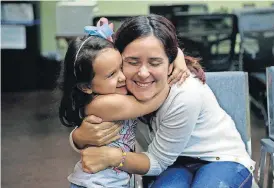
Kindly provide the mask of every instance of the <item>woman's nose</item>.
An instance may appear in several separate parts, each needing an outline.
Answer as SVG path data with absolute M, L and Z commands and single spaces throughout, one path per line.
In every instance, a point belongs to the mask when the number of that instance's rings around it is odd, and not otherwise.
M 138 77 L 139 76 L 143 78 L 147 78 L 150 74 L 150 73 L 146 66 L 142 66 L 142 68 L 141 66 L 138 73 Z

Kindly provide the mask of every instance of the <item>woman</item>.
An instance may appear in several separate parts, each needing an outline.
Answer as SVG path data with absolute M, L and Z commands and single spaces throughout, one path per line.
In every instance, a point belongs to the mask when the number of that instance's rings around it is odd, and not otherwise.
M 163 89 L 169 89 L 169 95 L 158 111 L 141 119 L 143 123 L 139 122 L 137 126 L 144 139 L 138 141 L 148 145 L 147 152 L 139 153 L 127 152 L 126 155 L 117 149 L 104 146 L 98 148 L 92 147 L 82 150 L 82 158 L 83 166 L 86 171 L 92 173 L 111 167 L 119 166 L 120 169 L 131 173 L 149 176 L 158 176 L 151 187 L 211 187 L 251 187 L 252 181 L 252 172 L 254 168 L 254 162 L 248 154 L 232 119 L 219 105 L 214 95 L 208 86 L 204 84 L 205 78 L 201 68 L 195 59 L 188 58 L 186 62 L 192 74 L 185 81 L 181 87 L 175 85 L 170 88 L 166 87 L 168 83 L 167 77 L 172 67 L 172 61 L 176 58 L 178 42 L 173 25 L 164 17 L 155 15 L 130 17 L 120 27 L 116 34 L 115 43 L 123 58 L 123 72 L 126 78 L 126 84 L 129 91 L 140 101 L 149 101 Z M 112 125 L 105 122 L 101 125 L 89 124 L 85 120 L 79 129 L 72 134 L 74 142 L 81 148 L 88 144 L 94 144 L 86 139 L 90 130 L 94 131 L 94 127 L 107 127 Z M 110 140 L 113 135 L 106 137 L 110 132 L 102 130 L 100 139 Z M 98 145 L 104 143 L 101 141 Z

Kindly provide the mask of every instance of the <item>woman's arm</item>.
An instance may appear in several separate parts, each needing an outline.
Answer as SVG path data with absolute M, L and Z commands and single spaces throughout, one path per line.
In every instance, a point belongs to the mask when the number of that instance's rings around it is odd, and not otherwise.
M 83 150 L 81 150 L 82 160 L 82 166 L 84 171 L 88 173 L 95 173 L 105 169 L 109 167 L 116 167 L 120 164 L 122 157 L 122 153 L 121 149 L 113 147 L 103 146 L 101 147 L 89 147 Z M 121 169 L 130 173 L 135 174 L 146 174 L 150 167 L 150 163 L 149 159 L 146 154 L 142 153 L 138 153 L 128 152 L 127 151 L 126 160 L 124 164 L 125 166 Z
M 148 114 L 158 109 L 167 97 L 169 90 L 168 86 L 149 101 L 142 102 L 137 100 L 134 96 L 126 95 L 115 94 L 103 95 L 96 97 L 91 103 L 86 106 L 85 111 L 85 115 L 94 115 L 99 117 L 103 119 L 103 121 L 109 121 L 124 120 L 128 119 L 135 118 Z
M 70 144 L 75 151 L 80 152 L 80 150 L 89 145 L 97 146 L 101 146 L 106 145 L 120 138 L 120 137 L 119 133 L 122 127 L 118 122 L 102 122 L 102 119 L 95 116 L 87 116 L 82 122 L 81 126 L 77 128 L 76 128 L 71 132 L 69 136 L 69 140 Z
M 194 92 L 187 92 L 187 95 L 183 94 L 177 95 L 172 104 L 172 106 L 166 114 L 152 142 L 149 146 L 147 152 L 143 153 L 127 153 L 124 165 L 121 169 L 130 173 L 152 175 L 158 175 L 174 162 L 184 149 L 188 142 L 192 132 L 196 124 L 202 105 L 202 100 L 198 93 Z M 84 169 L 94 172 L 99 171 L 107 167 L 111 166 L 113 167 L 118 166 L 122 158 L 120 149 L 105 146 L 100 148 L 89 148 L 82 153 L 83 165 Z M 95 153 L 104 153 L 103 157 Z M 92 157 L 88 157 L 90 153 L 94 153 Z M 104 161 L 101 160 L 105 157 Z

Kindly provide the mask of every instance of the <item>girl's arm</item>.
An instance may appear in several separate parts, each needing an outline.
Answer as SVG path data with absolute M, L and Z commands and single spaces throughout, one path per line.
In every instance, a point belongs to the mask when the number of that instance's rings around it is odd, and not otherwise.
M 101 95 L 95 98 L 91 103 L 86 106 L 85 111 L 85 115 L 94 115 L 103 119 L 103 121 L 109 121 L 124 120 L 139 117 L 150 113 L 158 109 L 165 100 L 167 96 L 169 91 L 169 87 L 167 85 L 166 88 L 150 100 L 145 102 L 138 101 L 134 96 L 126 95 L 115 94 Z
M 191 92 L 186 95 L 182 94 L 177 95 L 172 104 L 172 108 L 168 110 L 160 125 L 152 142 L 149 146 L 147 152 L 141 153 L 136 153 L 128 152 L 125 158 L 124 166 L 121 169 L 130 173 L 137 174 L 158 175 L 165 170 L 168 166 L 172 165 L 179 155 L 181 154 L 188 142 L 192 132 L 196 124 L 202 105 L 202 101 L 199 93 Z M 95 147 L 85 149 L 82 154 L 82 161 L 83 169 L 87 172 L 96 172 L 104 169 L 110 166 L 115 167 L 120 164 L 122 157 L 121 149 L 104 146 L 99 148 Z
M 80 127 L 72 131 L 69 137 L 70 143 L 73 149 L 79 152 L 78 148 L 79 149 L 83 149 L 86 145 L 91 145 L 100 146 L 105 145 L 119 138 L 118 134 L 120 129 L 119 127 L 113 123 L 105 121 L 112 121 L 128 119 L 135 118 L 149 113 L 157 110 L 166 98 L 170 89 L 168 88 L 163 90 L 156 96 L 148 102 L 139 102 L 136 98 L 132 96 L 115 94 L 100 96 L 96 97 L 91 103 L 86 106 L 85 111 L 86 115 L 94 115 L 92 116 L 87 116 L 83 121 Z M 100 120 L 98 122 L 94 121 L 94 116 L 100 117 Z
M 178 50 L 177 56 L 173 63 L 173 70 L 171 74 L 168 79 L 168 82 L 170 85 L 171 86 L 176 83 L 178 83 L 180 86 L 190 74 L 190 72 L 187 67 L 184 54 L 182 50 L 179 47 Z

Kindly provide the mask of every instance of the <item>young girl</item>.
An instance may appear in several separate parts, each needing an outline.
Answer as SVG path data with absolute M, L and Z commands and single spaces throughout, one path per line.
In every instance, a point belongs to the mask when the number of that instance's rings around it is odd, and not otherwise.
M 121 120 L 122 128 L 120 132 L 120 139 L 108 145 L 121 149 L 121 158 L 123 161 L 123 155 L 127 152 L 134 150 L 135 134 L 135 129 L 136 123 L 133 119 L 152 112 L 159 108 L 167 96 L 168 92 L 162 92 L 147 102 L 138 102 L 134 96 L 127 95 L 127 90 L 125 86 L 125 77 L 121 70 L 122 62 L 122 58 L 119 52 L 115 47 L 113 43 L 107 39 L 113 33 L 105 31 L 110 29 L 107 24 L 99 28 L 94 28 L 88 29 L 89 36 L 78 38 L 72 41 L 69 46 L 64 61 L 64 71 L 63 94 L 59 111 L 59 116 L 62 123 L 67 126 L 78 126 L 86 115 L 92 114 L 102 118 L 105 121 L 117 121 Z M 80 160 L 75 166 L 73 173 L 69 175 L 68 179 L 71 183 L 71 187 L 84 187 L 88 188 L 101 187 L 128 187 L 130 178 L 129 174 L 116 168 L 109 168 L 94 174 L 84 173 Z M 123 165 L 122 160 L 120 165 Z

